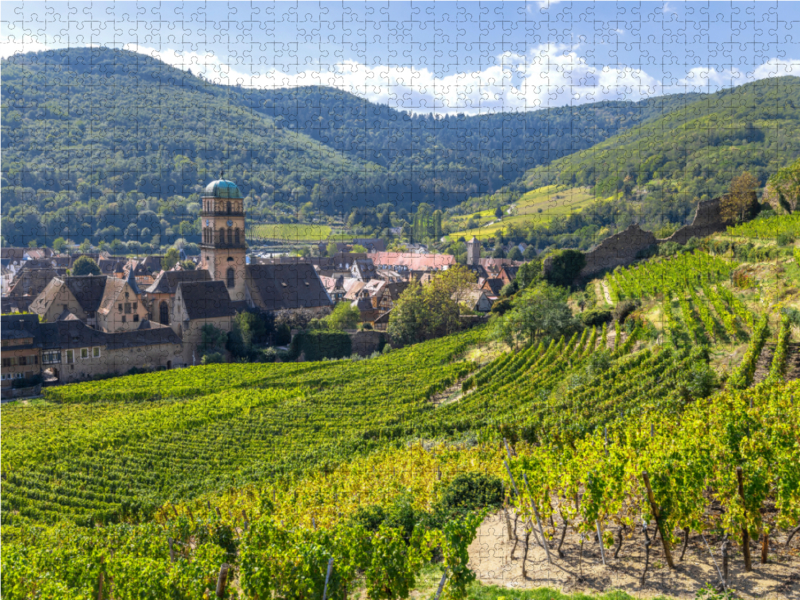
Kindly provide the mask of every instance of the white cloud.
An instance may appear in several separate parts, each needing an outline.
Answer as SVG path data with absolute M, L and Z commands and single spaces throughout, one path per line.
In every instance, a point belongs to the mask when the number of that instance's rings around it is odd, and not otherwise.
M 44 51 L 52 47 L 40 41 L 38 37 L 27 34 L 23 34 L 17 35 L 13 34 L 9 34 L 0 39 L 0 58 L 7 58 L 17 54 L 35 51 Z
M 172 50 L 161 51 L 143 46 L 129 46 L 128 49 L 150 55 L 178 68 L 191 71 L 218 83 L 248 87 L 274 89 L 313 85 L 330 86 L 358 95 L 375 102 L 418 113 L 434 112 L 443 114 L 463 112 L 469 114 L 533 109 L 609 99 L 639 99 L 660 93 L 660 83 L 644 71 L 627 67 L 599 67 L 589 64 L 585 58 L 564 46 L 543 44 L 524 55 L 508 52 L 495 56 L 493 63 L 481 70 L 438 77 L 429 69 L 404 66 L 366 65 L 350 60 L 293 73 L 286 73 L 274 68 L 260 71 L 256 66 L 251 74 L 230 66 L 214 55 Z
M 800 75 L 800 59 L 785 59 L 771 58 L 761 64 L 746 70 L 742 70 L 736 67 L 725 68 L 707 67 L 696 67 L 687 72 L 685 77 L 678 79 L 676 83 L 678 91 L 712 92 L 722 89 L 740 85 L 753 81 L 774 77 L 779 77 L 789 75 Z M 670 93 L 666 90 L 671 87 L 667 83 L 665 93 Z

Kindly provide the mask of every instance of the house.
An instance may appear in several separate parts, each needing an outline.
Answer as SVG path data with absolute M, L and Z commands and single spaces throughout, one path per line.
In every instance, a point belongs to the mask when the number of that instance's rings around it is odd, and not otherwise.
M 149 309 L 150 318 L 163 325 L 170 325 L 170 318 L 178 285 L 182 282 L 195 282 L 210 281 L 211 277 L 207 270 L 189 270 L 173 271 L 161 271 L 152 284 L 144 289 L 144 297 Z
M 108 332 L 129 331 L 137 328 L 147 316 L 147 309 L 139 297 L 138 286 L 132 278 L 121 280 L 113 277 L 95 276 L 81 276 L 77 277 L 55 277 L 30 305 L 30 311 L 41 316 L 44 321 L 50 323 L 66 320 L 71 315 L 90 326 Z
M 66 275 L 66 268 L 49 267 L 38 268 L 28 265 L 29 260 L 18 269 L 10 283 L 7 295 L 3 299 L 4 310 L 28 311 L 31 304 L 55 277 L 62 277 Z
M 161 368 L 167 369 L 184 365 L 181 341 L 172 329 L 152 324 L 148 321 L 142 321 L 137 329 L 114 333 L 98 331 L 77 320 L 41 324 L 42 354 L 41 365 L 45 376 L 60 383 L 69 383 L 109 374 L 123 375 L 133 369 L 151 370 Z
M 372 279 L 376 279 L 377 275 L 373 261 L 369 259 L 365 259 L 363 260 L 356 260 L 350 269 L 352 277 L 362 281 L 368 281 Z
M 377 252 L 369 256 L 377 269 L 391 269 L 398 272 L 423 271 L 444 270 L 456 264 L 455 257 L 447 254 L 423 254 L 388 252 Z
M 39 331 L 39 321 L 36 315 L 27 314 L 23 315 L 3 315 L 2 318 L 0 334 L 2 347 L 2 361 L 1 384 L 3 389 L 11 388 L 15 381 L 30 380 L 41 374 L 41 337 Z
M 375 320 L 381 315 L 381 311 L 373 306 L 372 300 L 368 296 L 363 296 L 351 302 L 351 307 L 358 309 L 360 314 L 359 318 L 360 322 L 369 324 L 373 326 Z
M 508 265 L 502 265 L 498 273 L 497 277 L 502 280 L 507 284 L 512 283 L 516 278 L 520 267 L 516 266 Z
M 336 277 L 320 276 L 320 280 L 331 298 L 332 302 L 335 304 L 343 300 L 346 292 L 343 285 L 344 277 L 340 276 Z
M 313 265 L 309 262 L 290 265 L 270 265 L 266 264 L 246 266 L 246 301 L 249 306 L 264 311 L 308 309 L 321 313 L 326 313 L 334 305 Z
M 452 295 L 452 299 L 465 306 L 470 310 L 481 312 L 490 312 L 493 303 L 489 298 L 485 291 L 475 286 L 460 293 L 457 292 Z
M 344 300 L 351 302 L 362 296 L 361 292 L 366 283 L 357 279 L 351 278 L 343 279 L 343 287 L 345 291 Z
M 373 321 L 373 329 L 384 332 L 387 331 L 390 318 L 391 318 L 391 309 L 390 311 L 384 312 Z
M 389 283 L 382 287 L 375 297 L 374 305 L 383 312 L 387 312 L 391 310 L 402 294 L 410 284 L 407 282 L 398 282 L 396 283 Z
M 483 284 L 481 288 L 492 302 L 496 301 L 499 297 L 501 291 L 505 284 L 503 280 L 498 278 L 488 278 Z
M 171 329 L 151 324 L 147 321 L 142 322 L 136 330 L 114 333 L 98 331 L 75 319 L 58 321 L 54 323 L 40 323 L 36 315 L 3 315 L 2 320 L 3 388 L 12 386 L 15 379 L 29 379 L 43 374 L 49 381 L 69 383 L 107 374 L 123 374 L 134 368 L 150 370 L 154 368 L 170 368 L 181 365 L 181 342 Z
M 204 281 L 182 281 L 178 282 L 170 316 L 171 328 L 182 342 L 182 359 L 185 364 L 194 365 L 200 363 L 203 340 L 202 329 L 205 325 L 211 325 L 225 332 L 231 331 L 236 312 L 224 282 L 213 280 Z

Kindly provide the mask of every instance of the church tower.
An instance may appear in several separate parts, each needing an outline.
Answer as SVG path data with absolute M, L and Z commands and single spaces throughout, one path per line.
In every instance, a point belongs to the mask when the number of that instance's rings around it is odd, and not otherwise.
M 211 279 L 224 282 L 232 301 L 245 301 L 245 275 L 246 269 L 245 214 L 242 196 L 236 184 L 230 181 L 221 179 L 209 183 L 205 189 L 202 199 L 201 217 L 202 235 L 201 252 L 202 260 L 210 274 Z
M 480 260 L 480 252 L 481 246 L 479 241 L 474 235 L 473 238 L 466 243 L 467 251 L 467 266 L 475 266 L 479 264 Z

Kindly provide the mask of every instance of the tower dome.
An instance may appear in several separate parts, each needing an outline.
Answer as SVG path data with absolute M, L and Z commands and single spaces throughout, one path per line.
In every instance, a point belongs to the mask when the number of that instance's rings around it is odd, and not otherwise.
M 242 197 L 240 192 L 236 184 L 230 181 L 221 179 L 210 182 L 205 188 L 204 197 L 208 197 L 228 199 L 241 199 Z

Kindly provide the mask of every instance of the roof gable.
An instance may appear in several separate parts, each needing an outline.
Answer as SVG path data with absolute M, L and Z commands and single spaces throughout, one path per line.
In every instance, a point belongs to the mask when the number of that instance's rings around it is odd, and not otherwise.
M 198 320 L 233 316 L 235 311 L 232 305 L 228 291 L 223 282 L 219 281 L 196 281 L 192 282 L 180 282 L 177 287 L 176 302 L 185 306 L 185 312 L 189 320 Z
M 300 263 L 288 265 L 246 265 L 246 282 L 252 299 L 255 305 L 264 310 L 280 310 L 306 308 L 328 307 L 333 304 L 312 263 Z

